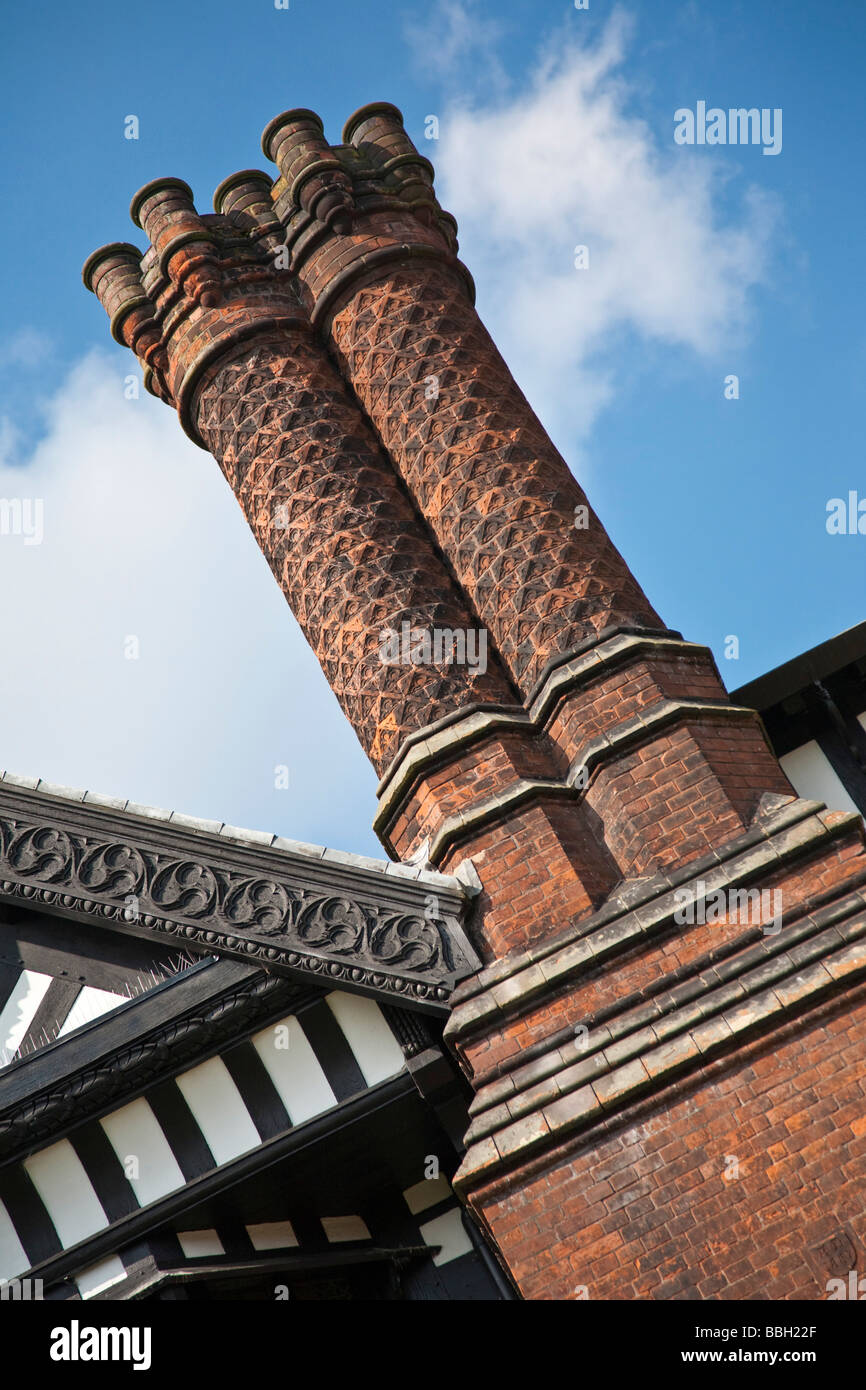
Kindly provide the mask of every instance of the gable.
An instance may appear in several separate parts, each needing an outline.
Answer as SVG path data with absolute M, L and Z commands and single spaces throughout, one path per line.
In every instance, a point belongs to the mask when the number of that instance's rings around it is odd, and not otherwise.
M 210 958 L 75 1032 L 9 1066 L 0 1084 L 0 1280 L 41 1280 L 50 1297 L 140 1297 L 175 1282 L 244 1289 L 254 1298 L 275 1281 L 306 1292 L 333 1282 L 332 1297 L 392 1297 L 396 1279 L 406 1297 L 461 1297 L 468 1287 L 496 1297 L 447 1180 L 458 1164 L 453 1134 L 424 1092 L 423 1069 L 443 1061 L 436 1023 L 349 992 L 306 988 L 233 961 Z M 429 1182 L 431 1153 L 445 1170 Z
M 405 1071 L 404 1051 L 375 1000 L 333 991 L 300 999 L 295 1010 L 237 1036 L 227 1036 L 218 1051 L 212 1051 L 214 1037 L 199 1033 L 203 1056 L 190 1049 L 161 1047 L 159 1035 L 137 1045 L 146 1064 L 140 1072 L 128 1072 L 121 1051 L 110 1055 L 124 1081 L 106 1112 L 87 1120 L 87 1074 L 74 1071 L 54 1082 L 55 1091 L 64 1081 L 77 1102 L 71 1114 L 54 1127 L 54 1136 L 0 1168 L 0 1279 L 15 1279 L 47 1261 L 62 1267 L 66 1253 L 93 1240 L 116 1223 L 143 1231 L 190 1184 L 216 1189 L 237 1160 L 255 1161 L 266 1147 Z M 0 1087 L 0 1118 L 4 1120 L 3 1094 Z M 28 1087 L 31 1106 L 39 1100 Z M 175 1014 L 174 1033 L 183 1015 Z M 38 1130 L 29 1128 L 31 1144 Z M 212 973 L 224 973 L 217 962 Z

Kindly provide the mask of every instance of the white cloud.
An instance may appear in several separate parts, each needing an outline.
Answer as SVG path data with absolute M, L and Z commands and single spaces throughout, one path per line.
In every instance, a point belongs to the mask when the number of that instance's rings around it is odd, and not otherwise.
M 498 56 L 498 46 L 506 29 L 500 21 L 481 14 L 476 7 L 461 0 L 440 0 L 423 21 L 416 19 L 407 22 L 404 30 L 415 67 L 442 82 L 446 90 L 455 90 L 469 80 L 482 77 L 488 92 L 492 87 L 499 91 L 505 87 L 507 78 Z
M 42 499 L 44 520 L 43 544 L 26 546 L 23 535 L 0 534 L 0 580 L 4 603 L 3 660 L 0 666 L 0 767 L 151 804 L 369 852 L 377 849 L 369 827 L 374 811 L 373 774 L 299 630 L 214 459 L 184 438 L 174 413 L 143 393 L 140 401 L 125 401 L 123 387 L 132 359 L 93 353 L 76 366 L 49 403 L 44 436 L 25 466 L 0 466 L 0 499 Z M 289 790 L 274 789 L 274 767 L 289 767 Z M 123 643 L 132 635 L 140 642 L 140 659 L 126 660 Z
M 48 335 L 31 327 L 25 327 L 7 337 L 0 345 L 0 366 L 7 367 L 11 366 L 28 369 L 40 366 L 54 354 L 54 343 Z
M 48 401 L 44 436 L 26 461 L 16 427 L 0 420 L 0 498 L 42 498 L 45 541 L 26 547 L 22 537 L 0 535 L 0 580 L 4 600 L 3 661 L 0 665 L 0 766 L 143 801 L 357 849 L 372 850 L 373 774 L 288 609 L 215 462 L 185 439 L 172 412 L 148 397 L 126 402 L 122 387 L 132 359 L 120 353 L 87 357 Z M 482 287 L 482 310 L 525 390 L 554 433 L 567 438 L 570 456 L 621 388 L 622 344 L 630 338 L 707 355 L 723 352 L 748 324 L 750 290 L 766 275 L 774 210 L 755 193 L 744 194 L 736 218 L 728 216 L 722 161 L 673 146 L 671 129 L 655 131 L 633 114 L 635 90 L 625 77 L 629 28 L 614 17 L 595 44 L 562 43 L 542 56 L 523 89 L 509 100 L 496 52 L 499 24 L 457 0 L 444 0 L 434 30 L 415 33 L 415 46 L 450 94 L 434 154 L 441 200 L 460 217 L 462 252 Z M 25 331 L 3 349 L 8 366 L 41 364 L 51 344 Z M 573 269 L 573 249 L 580 242 L 590 247 L 590 271 Z M 134 634 L 142 644 L 140 661 L 124 660 L 124 639 Z M 290 767 L 290 791 L 273 789 L 276 764 Z
M 656 130 L 632 113 L 636 89 L 626 78 L 630 25 L 622 13 L 614 13 L 595 43 L 578 43 L 572 35 L 549 43 L 522 91 L 512 98 L 467 96 L 452 99 L 441 123 L 441 138 L 435 152 L 440 200 L 459 218 L 462 254 L 481 285 L 481 310 L 531 400 L 554 432 L 580 442 L 616 394 L 619 379 L 610 357 L 614 348 L 621 362 L 627 336 L 712 357 L 742 340 L 749 323 L 751 289 L 766 277 L 776 214 L 774 203 L 754 188 L 745 189 L 733 217 L 728 209 L 731 165 L 673 144 L 673 120 Z M 573 252 L 581 244 L 589 249 L 589 269 L 575 269 Z M 458 4 L 468 25 L 473 11 Z M 456 4 L 450 0 L 447 10 L 450 24 Z

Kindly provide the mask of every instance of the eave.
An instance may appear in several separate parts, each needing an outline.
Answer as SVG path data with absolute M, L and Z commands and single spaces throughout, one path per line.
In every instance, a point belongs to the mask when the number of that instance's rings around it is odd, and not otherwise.
M 479 961 L 463 930 L 470 899 L 459 879 L 419 868 L 362 859 L 227 826 L 204 828 L 187 818 L 124 803 L 105 804 L 90 793 L 46 786 L 6 774 L 0 780 L 0 902 L 38 908 L 42 912 L 95 924 L 115 932 L 175 945 L 191 952 L 239 960 L 301 982 L 368 994 L 383 1002 L 445 1015 L 454 985 L 478 968 Z

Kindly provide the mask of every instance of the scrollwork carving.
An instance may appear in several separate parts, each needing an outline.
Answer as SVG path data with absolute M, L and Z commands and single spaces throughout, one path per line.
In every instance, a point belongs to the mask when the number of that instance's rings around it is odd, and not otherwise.
M 264 879 L 243 881 L 232 888 L 226 897 L 224 907 L 225 914 L 230 922 L 241 925 L 251 925 L 259 932 L 267 935 L 284 931 L 289 921 L 290 913 L 290 895 L 281 885 Z
M 199 918 L 213 911 L 217 895 L 217 883 L 213 872 L 204 865 L 191 861 L 170 863 L 158 871 L 149 890 L 149 896 L 154 905 L 162 910 L 188 917 Z
M 435 922 L 419 915 L 403 914 L 387 916 L 372 929 L 370 936 L 370 952 L 376 960 L 391 964 L 403 964 L 414 970 L 428 970 L 443 966 L 450 968 L 450 954 L 447 949 L 447 938 Z
M 181 939 L 194 950 L 227 954 L 345 985 L 372 989 L 384 998 L 397 997 L 440 1011 L 458 975 L 449 930 L 443 921 L 285 882 L 271 876 L 245 874 L 220 863 L 159 853 L 117 838 L 98 839 L 88 834 L 71 834 L 61 826 L 0 818 L 0 894 L 129 928 L 129 895 L 137 897 L 136 928 Z M 473 968 L 457 951 L 456 959 L 465 975 Z
M 339 898 L 326 898 L 312 901 L 300 913 L 296 928 L 300 940 L 315 948 L 326 948 L 341 954 L 362 951 L 366 943 L 367 925 L 365 914 L 358 904 Z
M 50 882 L 65 878 L 72 864 L 73 854 L 71 841 L 64 831 L 52 826 L 36 826 L 26 828 L 15 834 L 5 856 L 11 869 L 22 876 L 41 879 Z
M 146 871 L 142 856 L 132 847 L 119 842 L 107 845 L 99 845 L 85 853 L 79 868 L 78 877 L 81 885 L 106 893 L 122 895 L 136 894 L 140 890 Z

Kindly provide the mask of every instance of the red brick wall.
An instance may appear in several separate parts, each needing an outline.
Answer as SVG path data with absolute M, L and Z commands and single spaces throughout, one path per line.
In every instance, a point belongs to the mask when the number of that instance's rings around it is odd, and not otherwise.
M 583 968 L 564 988 L 552 989 L 496 1031 L 478 1035 L 459 1045 L 459 1054 L 477 1089 L 496 1078 L 503 1064 L 515 1065 L 526 1048 L 543 1042 L 557 1032 L 580 1024 L 592 1028 L 600 1018 L 645 1001 L 676 982 L 675 973 L 693 967 L 697 971 L 721 959 L 728 959 L 765 938 L 760 925 L 747 915 L 746 922 L 724 918 L 716 922 L 675 925 L 650 937 L 639 937 L 636 945 L 614 962 Z M 854 829 L 827 849 L 760 878 L 760 888 L 780 895 L 783 928 L 776 939 L 784 939 L 785 928 L 799 921 L 805 915 L 862 887 L 866 878 L 866 858 L 861 834 Z
M 793 796 L 792 789 L 765 740 L 757 718 L 739 722 L 716 722 L 699 714 L 661 732 L 601 766 L 588 784 L 587 801 L 604 825 L 604 838 L 624 877 L 635 876 L 686 863 L 746 831 L 764 792 Z
M 824 1299 L 826 1279 L 840 1274 L 826 1255 L 806 1255 L 848 1226 L 859 1243 L 861 1274 L 866 1246 L 866 1082 L 861 1043 L 866 1029 L 866 991 L 860 990 L 855 1006 L 826 1008 L 726 1060 L 704 1068 L 683 1093 L 659 1096 L 645 1112 L 610 1126 L 604 1138 L 566 1152 L 520 1176 L 513 1191 L 480 1191 L 474 1197 L 526 1298 L 573 1299 L 585 1285 L 590 1299 L 681 1298 L 770 1299 Z M 740 1175 L 734 1182 L 723 1178 L 728 1155 L 738 1158 Z

